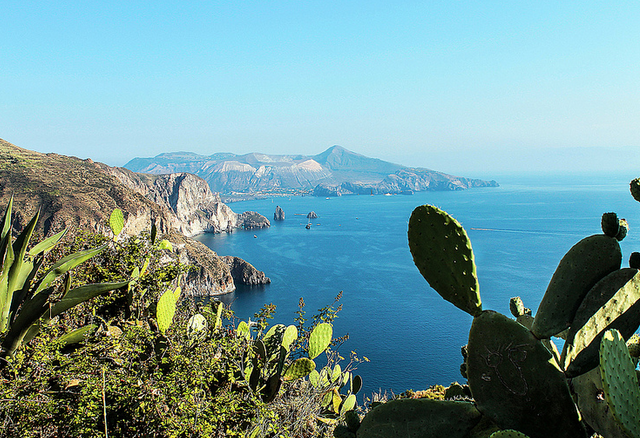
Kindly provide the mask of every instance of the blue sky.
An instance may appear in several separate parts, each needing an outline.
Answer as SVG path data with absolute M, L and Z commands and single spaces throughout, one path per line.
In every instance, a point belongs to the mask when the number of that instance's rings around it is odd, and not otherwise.
M 393 1 L 297 1 L 173 2 L 158 0 L 154 2 L 121 1 L 102 2 L 42 1 L 2 2 L 2 37 L 0 41 L 0 137 L 26 149 L 87 157 L 118 166 L 137 156 L 145 157 L 171 151 L 295 154 L 316 154 L 335 144 L 362 154 L 404 164 L 471 176 L 506 170 L 560 170 L 565 171 L 640 170 L 640 2 L 565 1 Z

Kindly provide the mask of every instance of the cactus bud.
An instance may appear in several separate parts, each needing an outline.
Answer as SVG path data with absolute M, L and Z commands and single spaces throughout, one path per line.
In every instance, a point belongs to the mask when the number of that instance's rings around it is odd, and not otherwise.
M 631 181 L 630 186 L 630 190 L 631 194 L 636 201 L 640 202 L 640 178 L 636 178 Z
M 638 252 L 632 252 L 629 259 L 629 264 L 630 268 L 639 269 L 640 269 L 640 253 Z
M 620 219 L 619 222 L 619 230 L 615 237 L 618 241 L 622 241 L 626 236 L 628 232 L 629 226 L 626 220 L 627 219 Z
M 619 228 L 620 226 L 618 218 L 616 212 L 610 212 L 602 214 L 601 224 L 602 230 L 605 235 L 612 237 L 616 237 L 619 232 Z
M 512 314 L 516 318 L 525 314 L 525 308 L 522 299 L 519 297 L 512 297 L 510 300 L 510 310 Z

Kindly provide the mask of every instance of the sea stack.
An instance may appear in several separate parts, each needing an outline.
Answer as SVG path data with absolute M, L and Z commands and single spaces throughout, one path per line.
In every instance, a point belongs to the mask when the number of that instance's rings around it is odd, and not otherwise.
M 277 206 L 275 211 L 274 214 L 274 220 L 277 221 L 281 221 L 285 219 L 285 214 L 283 209 L 279 206 Z

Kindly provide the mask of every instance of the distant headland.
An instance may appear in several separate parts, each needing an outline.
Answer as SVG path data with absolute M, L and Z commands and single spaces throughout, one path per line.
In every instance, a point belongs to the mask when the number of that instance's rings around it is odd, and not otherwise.
M 455 176 L 424 168 L 411 168 L 358 154 L 339 146 L 333 146 L 318 155 L 271 155 L 256 153 L 240 155 L 229 153 L 216 153 L 208 156 L 187 152 L 162 153 L 152 158 L 135 158 L 123 166 L 135 172 L 158 174 L 185 172 L 192 173 L 206 180 L 212 191 L 220 193 L 222 199 L 228 201 L 277 195 L 291 195 L 338 196 L 350 194 L 408 194 L 421 191 L 433 191 L 460 190 L 476 187 L 498 187 L 498 182 Z

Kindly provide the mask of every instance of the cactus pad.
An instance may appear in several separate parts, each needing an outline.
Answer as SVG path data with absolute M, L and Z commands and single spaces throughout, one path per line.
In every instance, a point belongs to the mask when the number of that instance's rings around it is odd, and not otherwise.
M 605 397 L 599 368 L 595 368 L 588 372 L 580 375 L 572 379 L 571 383 L 576 399 L 577 404 L 584 421 L 595 431 L 601 436 L 609 438 L 628 438 L 613 415 L 606 401 Z
M 518 431 L 514 430 L 503 430 L 492 433 L 489 438 L 529 438 L 528 436 Z
M 525 307 L 523 302 L 521 298 L 519 297 L 512 297 L 510 300 L 510 310 L 513 316 L 517 318 L 525 314 Z
M 500 427 L 506 429 L 516 429 L 534 438 L 543 437 L 565 438 L 574 437 L 584 437 L 577 413 L 564 374 L 556 365 L 552 355 L 544 346 L 528 329 L 508 317 L 492 311 L 485 311 L 479 316 L 474 318 L 469 336 L 467 366 L 468 383 L 473 397 L 479 410 Z
M 308 351 L 310 359 L 314 359 L 324 351 L 326 350 L 330 343 L 332 338 L 332 326 L 327 323 L 321 323 L 316 326 L 313 330 L 309 338 L 309 347 Z
M 409 221 L 408 236 L 410 250 L 415 264 L 430 286 L 446 300 L 473 316 L 479 315 L 482 309 L 473 251 L 466 232 L 459 222 L 445 212 L 431 205 L 423 205 L 414 210 Z
M 640 322 L 640 274 L 638 270 L 630 268 L 625 268 L 613 272 L 596 284 L 586 296 L 577 312 L 568 335 L 563 352 L 563 361 L 567 376 L 572 377 L 588 371 L 598 366 L 598 351 L 601 337 L 607 329 L 614 328 L 620 330 L 623 337 L 628 338 L 636 331 Z
M 620 226 L 618 217 L 616 213 L 611 212 L 609 213 L 603 213 L 601 221 L 601 227 L 604 234 L 610 237 L 616 237 L 619 231 Z
M 536 314 L 532 330 L 537 338 L 548 338 L 556 335 L 569 327 L 583 299 L 592 287 L 600 280 L 610 273 L 620 268 L 622 260 L 622 255 L 618 241 L 614 238 L 604 235 L 594 235 L 581 240 L 570 249 L 560 262 L 552 278 Z
M 115 236 L 118 236 L 122 230 L 124 226 L 124 218 L 122 210 L 117 208 L 112 211 L 110 216 L 109 223 L 110 228 Z
M 608 406 L 622 427 L 630 437 L 640 437 L 640 391 L 633 361 L 629 355 L 627 347 L 620 333 L 616 330 L 609 330 L 604 334 L 600 347 L 600 369 L 603 387 Z
M 170 289 L 165 292 L 160 298 L 157 304 L 156 312 L 156 316 L 159 330 L 164 334 L 171 324 L 176 310 L 176 305 L 181 291 L 179 286 L 174 291 Z
M 424 438 L 461 438 L 469 436 L 470 430 L 480 421 L 481 415 L 471 402 L 446 401 L 423 398 L 424 399 L 397 399 L 377 406 L 367 413 L 360 425 L 356 434 L 357 438 L 377 438 L 381 437 L 390 438 L 396 437 L 401 438 L 419 437 Z
M 633 197 L 636 201 L 640 202 L 640 178 L 634 178 L 630 183 L 630 191 Z
M 315 363 L 313 360 L 306 358 L 301 358 L 296 360 L 289 366 L 285 372 L 283 377 L 285 381 L 295 380 L 306 376 L 310 374 L 315 368 Z

